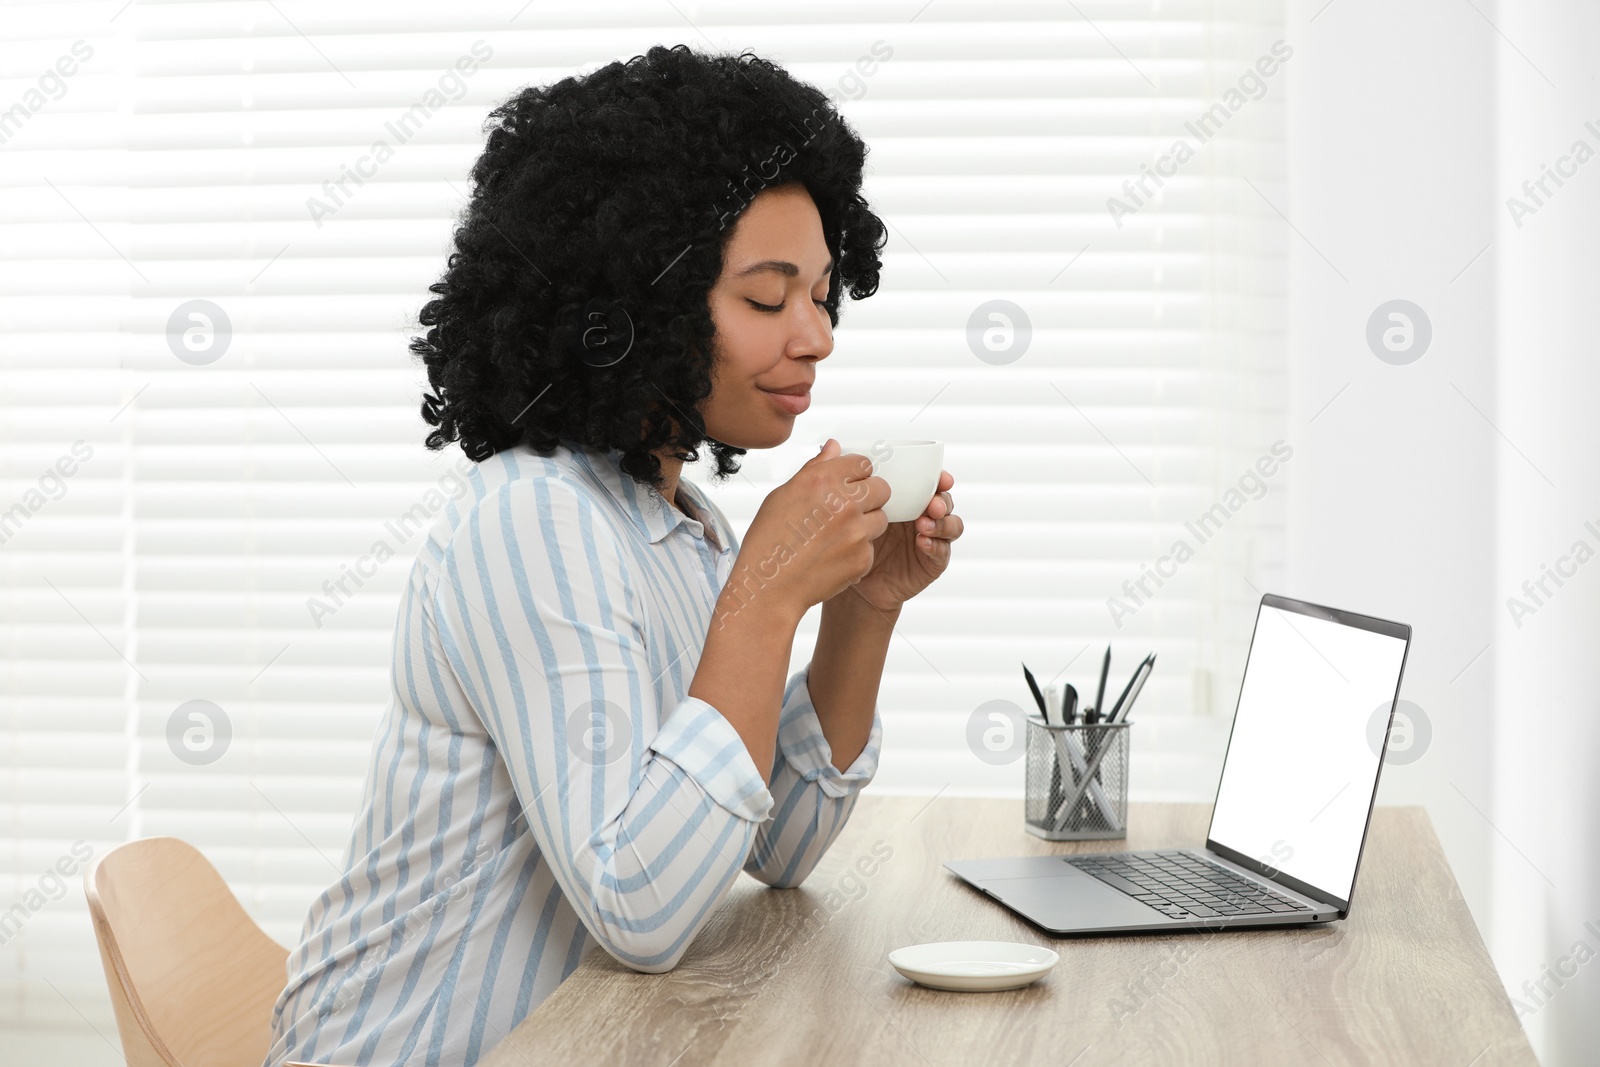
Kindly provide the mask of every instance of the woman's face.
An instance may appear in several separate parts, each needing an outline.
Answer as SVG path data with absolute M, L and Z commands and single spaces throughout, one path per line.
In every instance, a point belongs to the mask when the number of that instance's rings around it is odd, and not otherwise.
M 709 304 L 717 336 L 712 395 L 700 405 L 708 437 L 728 445 L 746 449 L 772 448 L 790 438 L 796 417 L 810 402 L 809 388 L 816 375 L 815 364 L 832 353 L 832 325 L 823 303 L 828 295 L 832 264 L 818 212 L 803 185 L 794 183 L 761 190 L 739 217 L 725 250 L 723 272 L 709 294 Z M 799 395 L 775 396 L 771 390 L 793 390 L 806 387 Z

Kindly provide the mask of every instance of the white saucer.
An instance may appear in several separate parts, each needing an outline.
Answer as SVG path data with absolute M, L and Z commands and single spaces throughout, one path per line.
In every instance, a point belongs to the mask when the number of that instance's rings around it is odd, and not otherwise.
M 1049 973 L 1060 957 L 1054 950 L 1025 943 L 984 941 L 959 941 L 916 945 L 895 950 L 888 954 L 889 962 L 905 977 L 916 983 L 936 989 L 959 991 L 995 991 L 1025 986 Z

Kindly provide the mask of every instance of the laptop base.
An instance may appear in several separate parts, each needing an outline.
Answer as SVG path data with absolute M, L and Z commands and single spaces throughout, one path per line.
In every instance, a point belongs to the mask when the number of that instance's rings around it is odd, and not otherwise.
M 1057 935 L 1201 931 L 1321 924 L 1338 918 L 1338 909 L 1286 892 L 1283 887 L 1254 877 L 1212 853 L 1202 850 L 1171 850 L 1219 864 L 1253 882 L 1304 905 L 1304 910 L 1270 914 L 1172 917 L 1132 897 L 1067 862 L 1071 859 L 1100 854 L 1080 854 L 951 861 L 943 864 L 951 873 L 1043 930 Z M 1144 853 L 1114 853 L 1108 855 L 1140 855 Z

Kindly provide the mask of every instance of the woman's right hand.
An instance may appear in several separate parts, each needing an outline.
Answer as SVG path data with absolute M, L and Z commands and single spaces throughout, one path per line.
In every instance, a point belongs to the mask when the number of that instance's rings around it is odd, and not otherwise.
M 874 558 L 873 542 L 883 535 L 889 523 L 882 509 L 891 496 L 888 481 L 872 475 L 870 460 L 856 454 L 842 455 L 839 442 L 830 437 L 816 456 L 806 462 L 793 477 L 766 496 L 741 543 L 740 551 L 721 597 L 734 611 L 767 598 L 775 606 L 789 609 L 795 622 L 812 606 L 832 598 L 870 572 Z

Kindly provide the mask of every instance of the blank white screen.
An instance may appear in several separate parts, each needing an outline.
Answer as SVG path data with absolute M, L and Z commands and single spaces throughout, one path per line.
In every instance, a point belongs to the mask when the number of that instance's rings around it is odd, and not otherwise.
M 1210 835 L 1212 840 L 1335 896 L 1348 901 L 1380 760 L 1367 741 L 1367 724 L 1377 706 L 1391 704 L 1396 694 L 1405 648 L 1404 640 L 1264 605 L 1260 611 L 1219 789 Z

